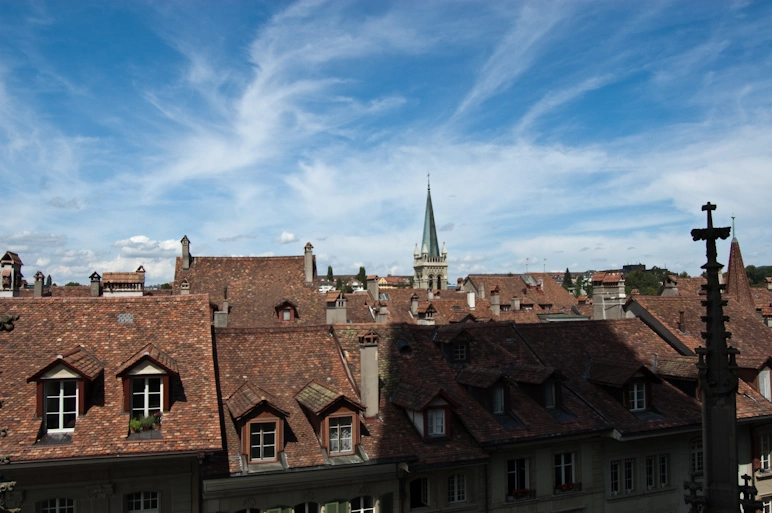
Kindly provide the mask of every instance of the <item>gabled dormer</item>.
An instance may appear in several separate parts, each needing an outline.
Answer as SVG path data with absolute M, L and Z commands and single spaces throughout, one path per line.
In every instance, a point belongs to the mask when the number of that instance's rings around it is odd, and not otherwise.
M 255 385 L 246 382 L 226 399 L 226 405 L 231 415 L 240 437 L 240 444 L 243 461 L 247 466 L 268 464 L 283 461 L 282 455 L 285 445 L 285 425 L 289 412 L 281 406 L 279 401 L 275 396 Z
M 451 414 L 458 406 L 443 389 L 439 388 L 414 385 L 402 382 L 398 385 L 391 397 L 391 402 L 404 409 L 414 427 L 422 438 L 427 441 L 450 438 L 452 421 Z
M 632 413 L 638 413 L 650 411 L 652 406 L 652 385 L 663 381 L 645 366 L 634 362 L 627 364 L 618 361 L 588 360 L 584 375 L 585 379 L 602 387 L 611 394 Z
M 281 299 L 274 307 L 278 320 L 282 322 L 293 322 L 299 318 L 297 305 L 293 302 L 288 299 Z
M 153 417 L 160 417 L 160 413 L 169 410 L 171 406 L 171 388 L 173 379 L 179 377 L 178 365 L 176 360 L 152 344 L 148 344 L 120 365 L 116 376 L 122 378 L 124 395 L 123 410 L 129 413 L 130 419 Z
M 88 403 L 87 399 L 91 394 L 93 381 L 102 378 L 104 365 L 80 345 L 62 354 L 58 355 L 33 375 L 27 378 L 27 382 L 36 382 L 36 406 L 35 417 L 42 419 L 41 433 L 46 434 L 73 432 L 77 417 L 86 413 Z
M 17 254 L 8 250 L 0 259 L 0 297 L 17 297 L 21 288 L 23 276 L 21 272 L 22 262 Z
M 564 378 L 557 370 L 549 366 L 518 364 L 510 367 L 509 372 L 509 377 L 535 401 L 547 410 L 554 411 L 559 411 L 562 407 L 562 399 L 561 382 Z
M 317 382 L 312 381 L 301 390 L 295 397 L 298 402 L 304 409 L 316 433 L 320 443 L 330 458 L 353 455 L 358 451 L 360 436 L 359 413 L 366 409 L 359 402 L 340 393 L 333 392 Z
M 422 304 L 418 304 L 416 312 L 417 322 L 420 325 L 434 325 L 435 321 L 434 317 L 437 312 L 436 308 L 430 302 Z
M 452 364 L 464 364 L 470 362 L 470 356 L 471 344 L 473 337 L 466 331 L 462 331 L 448 342 L 442 344 L 441 348 L 444 356 Z
M 505 415 L 510 409 L 511 396 L 510 391 L 511 382 L 499 369 L 495 369 L 470 366 L 465 368 L 457 375 L 456 380 L 459 384 L 465 385 L 470 392 L 485 408 L 490 413 L 494 415 Z

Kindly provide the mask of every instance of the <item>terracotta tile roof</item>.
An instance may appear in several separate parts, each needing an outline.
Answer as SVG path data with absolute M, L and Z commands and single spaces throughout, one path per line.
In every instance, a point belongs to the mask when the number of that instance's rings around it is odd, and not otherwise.
M 63 353 L 57 356 L 54 360 L 32 376 L 28 378 L 28 382 L 34 380 L 43 375 L 50 369 L 60 363 L 62 363 L 85 378 L 92 380 L 96 378 L 103 370 L 103 364 L 81 345 L 79 345 L 74 348 Z
M 418 411 L 424 409 L 433 399 L 442 394 L 442 389 L 435 385 L 434 386 L 425 384 L 414 385 L 406 382 L 401 382 L 395 388 L 391 396 L 391 400 L 395 405 Z
M 478 293 L 481 288 L 485 288 L 485 301 L 490 301 L 491 291 L 498 288 L 501 306 L 510 305 L 513 298 L 521 298 L 521 305 L 533 305 L 537 313 L 542 313 L 548 309 L 555 313 L 563 312 L 570 315 L 572 308 L 579 303 L 570 293 L 555 281 L 549 273 L 529 273 L 524 275 L 484 274 L 471 274 L 466 278 L 464 286 L 465 290 L 470 284 Z M 504 317 L 505 312 L 502 308 L 502 317 L 491 316 L 497 320 L 511 320 Z M 528 285 L 528 283 L 536 283 L 536 285 Z M 507 312 L 507 316 L 513 315 Z M 537 318 L 534 322 L 538 322 Z
M 731 243 L 726 282 L 726 295 L 733 298 L 740 304 L 746 307 L 750 307 L 755 305 L 740 249 L 739 243 L 736 238 L 733 238 Z
M 19 256 L 14 252 L 6 251 L 2 257 L 0 257 L 0 262 L 5 263 L 16 265 L 23 265 L 23 264 Z
M 463 385 L 467 385 L 479 388 L 489 388 L 504 376 L 503 372 L 499 369 L 493 369 L 474 366 L 470 366 L 461 370 L 456 377 L 456 381 Z
M 116 375 L 119 376 L 144 359 L 148 359 L 161 366 L 167 371 L 175 374 L 179 374 L 179 368 L 176 360 L 161 350 L 151 343 L 150 343 L 129 357 L 116 371 Z
M 334 392 L 317 383 L 312 381 L 298 392 L 295 397 L 298 402 L 316 415 L 320 414 L 340 398 L 344 397 L 343 394 Z
M 227 407 L 232 416 L 235 420 L 239 420 L 248 413 L 263 403 L 269 404 L 274 408 L 286 416 L 290 414 L 285 409 L 280 407 L 278 399 L 272 394 L 248 382 L 246 382 L 234 392 L 225 401 Z
M 102 278 L 102 282 L 105 287 L 113 283 L 138 283 L 144 284 L 145 280 L 145 272 L 104 272 Z
M 621 273 L 603 272 L 597 272 L 592 275 L 591 281 L 593 284 L 597 284 L 612 285 L 617 284 L 625 279 Z
M 278 326 L 285 325 L 286 321 L 280 320 L 274 307 L 282 300 L 288 300 L 297 307 L 297 317 L 293 324 L 308 325 L 323 324 L 326 320 L 326 295 L 318 292 L 315 282 L 305 283 L 304 256 L 287 256 L 283 257 L 194 257 L 189 270 L 183 270 L 181 257 L 176 258 L 173 289 L 175 295 L 180 294 L 180 286 L 184 279 L 188 281 L 190 294 L 208 294 L 212 310 L 219 310 L 222 306 L 226 291 L 229 306 L 228 327 L 241 327 Z
M 628 382 L 639 372 L 647 368 L 636 361 L 623 361 L 603 359 L 588 359 L 585 369 L 586 380 L 603 385 L 608 385 L 620 387 Z
M 508 368 L 510 378 L 519 383 L 539 385 L 545 382 L 550 377 L 556 373 L 555 369 L 551 367 L 542 365 L 515 364 Z
M 0 299 L 0 311 L 20 316 L 12 332 L 0 332 L 0 372 L 3 382 L 3 404 L 0 410 L 0 425 L 7 428 L 7 436 L 0 438 L 0 454 L 7 455 L 16 462 L 98 457 L 115 457 L 132 454 L 154 454 L 218 451 L 222 446 L 207 301 L 203 296 L 152 297 Z M 78 417 L 70 443 L 54 446 L 36 443 L 42 420 L 36 417 L 36 384 L 25 381 L 60 355 L 82 343 L 87 352 L 104 366 L 103 385 L 86 400 L 87 413 Z M 163 414 L 162 438 L 150 440 L 127 439 L 129 415 L 123 411 L 123 383 L 115 374 L 124 362 L 147 346 L 150 340 L 178 362 L 179 377 L 171 380 L 171 409 Z M 69 356 L 85 372 L 94 373 L 94 363 L 79 350 Z M 132 317 L 132 322 L 118 322 L 119 316 Z

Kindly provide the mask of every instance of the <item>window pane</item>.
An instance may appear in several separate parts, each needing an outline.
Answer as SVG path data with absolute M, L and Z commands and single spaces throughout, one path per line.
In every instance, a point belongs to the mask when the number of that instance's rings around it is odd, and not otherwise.
M 67 396 L 74 396 L 76 393 L 77 388 L 76 383 L 75 381 L 65 381 L 64 383 L 63 381 L 64 395 Z
M 161 378 L 148 378 L 148 388 L 151 393 L 160 393 L 161 387 Z
M 132 380 L 132 391 L 133 393 L 137 393 L 144 392 L 145 388 L 145 380 L 141 378 L 135 378 L 133 379 Z

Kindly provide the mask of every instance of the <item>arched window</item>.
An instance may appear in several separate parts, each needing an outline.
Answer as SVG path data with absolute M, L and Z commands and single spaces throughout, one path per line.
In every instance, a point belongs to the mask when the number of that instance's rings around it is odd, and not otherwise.
M 57 498 L 41 502 L 40 513 L 74 513 L 74 503 L 73 499 L 63 498 Z
M 158 493 L 154 491 L 143 491 L 132 493 L 127 495 L 127 511 L 130 513 L 136 512 L 149 513 L 158 513 L 159 507 Z
M 375 513 L 373 498 L 369 496 L 361 496 L 354 498 L 351 502 L 351 513 Z

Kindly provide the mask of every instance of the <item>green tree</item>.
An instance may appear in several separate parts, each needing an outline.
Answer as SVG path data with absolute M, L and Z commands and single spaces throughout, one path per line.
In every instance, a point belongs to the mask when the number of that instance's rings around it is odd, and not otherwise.
M 637 289 L 641 295 L 657 295 L 659 291 L 662 282 L 665 276 L 665 272 L 655 267 L 650 271 L 631 271 L 625 278 L 625 292 L 628 296 L 633 289 Z
M 564 289 L 569 290 L 574 285 L 572 279 L 571 274 L 568 268 L 566 268 L 566 270 L 564 274 L 563 281 L 562 285 Z
M 680 278 L 688 278 L 691 276 L 685 271 L 684 271 L 678 274 L 679 279 Z
M 367 277 L 367 275 L 364 267 L 360 266 L 358 274 L 356 275 L 356 279 L 361 282 L 361 283 L 366 285 Z
M 584 284 L 584 279 L 583 275 L 579 275 L 574 286 L 574 297 L 578 298 L 582 293 L 582 291 Z
M 160 285 L 159 289 L 163 290 L 167 290 L 172 289 L 172 285 L 169 283 L 164 283 Z
M 52 278 L 50 274 L 49 274 L 46 279 L 45 284 L 46 287 L 50 288 L 52 285 Z
M 327 275 L 326 276 L 328 281 L 333 281 L 334 277 L 333 272 L 333 270 L 331 266 L 328 266 L 327 273 Z
M 65 284 L 65 286 L 80 286 L 80 283 L 71 281 Z
M 343 285 L 342 280 L 339 276 L 336 281 L 336 290 L 343 290 Z

